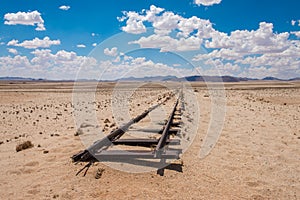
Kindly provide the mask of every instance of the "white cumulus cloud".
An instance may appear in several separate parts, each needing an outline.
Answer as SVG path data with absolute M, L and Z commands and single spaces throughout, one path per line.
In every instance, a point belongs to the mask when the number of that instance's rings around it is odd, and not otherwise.
M 201 44 L 212 51 L 194 56 L 192 61 L 196 63 L 206 63 L 215 66 L 215 69 L 203 70 L 201 71 L 212 75 L 218 71 L 222 74 L 241 76 L 260 77 L 264 75 L 273 76 L 284 78 L 299 76 L 300 66 L 299 54 L 300 50 L 299 31 L 285 32 L 278 33 L 274 31 L 274 27 L 272 23 L 262 22 L 259 23 L 258 29 L 254 30 L 235 30 L 228 34 L 214 29 L 213 23 L 208 20 L 194 16 L 187 18 L 161 8 L 152 5 L 149 10 L 143 10 L 140 12 L 131 11 L 122 13 L 125 15 L 118 20 L 127 24 L 121 30 L 130 33 L 137 34 L 145 32 L 145 24 L 152 26 L 154 29 L 154 33 L 149 35 L 140 37 L 134 41 L 129 42 L 129 44 L 137 44 L 142 48 L 157 48 L 161 51 L 187 51 L 185 52 L 200 50 Z M 199 5 L 210 5 L 222 2 L 220 1 L 198 0 Z M 293 20 L 291 25 L 298 25 L 298 20 Z M 290 34 L 297 36 L 297 39 L 291 39 Z M 139 26 L 135 25 L 139 22 Z
M 118 55 L 118 51 L 117 47 L 114 47 L 110 49 L 109 48 L 105 48 L 104 50 L 104 54 L 109 56 L 113 56 L 114 57 Z
M 126 26 L 122 27 L 121 29 L 126 32 L 134 34 L 138 34 L 146 32 L 146 28 L 144 24 L 143 23 L 143 17 L 141 17 L 138 13 L 130 11 L 125 13 L 126 17 L 128 18 L 126 22 Z
M 59 9 L 64 10 L 68 10 L 72 7 L 65 5 L 63 5 L 59 7 Z
M 294 26 L 295 26 L 296 22 L 296 20 L 291 20 L 291 25 Z
M 35 38 L 32 40 L 26 40 L 20 43 L 19 42 L 18 40 L 12 40 L 7 43 L 7 46 L 14 46 L 23 47 L 29 49 L 43 48 L 47 48 L 53 45 L 60 45 L 60 40 L 52 40 L 48 37 L 47 36 L 42 39 L 36 38 Z
M 293 34 L 297 37 L 300 38 L 300 31 L 294 31 L 290 33 Z
M 155 62 L 144 57 L 135 57 L 137 58 L 130 57 L 129 59 L 124 57 L 116 63 L 113 61 L 102 61 L 99 66 L 99 67 L 103 73 L 101 77 L 105 80 L 113 80 L 122 78 L 135 77 L 139 78 L 147 76 L 159 76 L 157 75 L 164 76 L 173 75 L 178 77 L 187 76 L 193 74 L 193 70 L 189 69 L 175 68 L 166 64 L 158 62 Z
M 201 5 L 206 6 L 211 6 L 215 4 L 220 4 L 221 2 L 221 0 L 195 0 L 194 3 L 199 6 Z
M 86 48 L 86 45 L 82 44 L 78 44 L 77 47 L 80 48 Z
M 149 10 L 145 10 L 141 13 L 134 12 L 132 11 L 128 12 L 124 12 L 124 20 L 127 19 L 125 27 L 122 27 L 122 30 L 129 33 L 137 34 L 145 32 L 146 30 L 143 23 L 146 22 L 150 23 L 154 28 L 155 34 L 147 37 L 143 37 L 136 41 L 130 42 L 138 44 L 142 47 L 159 48 L 163 51 L 181 51 L 198 50 L 200 47 L 204 39 L 210 39 L 213 35 L 217 35 L 217 31 L 213 28 L 212 23 L 208 20 L 201 19 L 195 16 L 189 18 L 185 18 L 179 15 L 161 8 L 152 5 Z M 178 31 L 176 38 L 170 36 L 171 31 Z M 141 28 L 135 24 L 137 23 L 141 23 Z
M 79 69 L 86 66 L 90 67 L 97 66 L 97 62 L 94 58 L 83 56 L 79 56 L 74 52 L 70 52 L 63 50 L 53 53 L 48 49 L 37 49 L 31 52 L 34 58 L 30 59 L 26 56 L 22 56 L 18 55 L 11 57 L 12 56 L 0 57 L 0 74 L 4 76 L 18 76 L 38 78 L 57 79 L 72 79 L 74 80 Z
M 17 75 L 13 73 L 16 71 L 18 71 L 21 69 L 27 69 L 28 72 L 31 66 L 29 61 L 27 57 L 25 56 L 15 55 L 17 56 L 12 57 L 10 56 L 0 57 L 0 70 L 2 75 L 9 75 L 7 76 L 13 75 Z
M 8 52 L 13 54 L 16 55 L 18 54 L 18 51 L 16 49 L 12 48 L 8 48 Z
M 37 11 L 34 11 L 30 12 L 25 12 L 9 13 L 5 14 L 4 17 L 5 21 L 4 24 L 9 25 L 26 25 L 37 26 L 35 30 L 39 31 L 43 31 L 46 30 L 44 25 L 44 21 L 41 16 L 41 15 L 42 14 Z
M 234 64 L 229 62 L 225 63 L 222 60 L 218 59 L 207 59 L 209 60 L 205 61 L 205 64 L 211 67 L 210 69 L 205 72 L 208 74 L 217 74 L 226 75 L 233 76 L 237 74 L 241 69 L 239 65 L 238 64 Z
M 148 37 L 141 37 L 139 40 L 130 42 L 130 44 L 139 44 L 141 48 L 158 48 L 162 51 L 160 52 L 175 51 L 186 51 L 197 50 L 199 49 L 202 42 L 202 39 L 199 38 L 194 36 L 187 38 L 185 38 L 175 39 L 169 36 L 165 36 L 154 34 Z
M 18 45 L 19 41 L 14 39 L 10 41 L 7 43 L 7 46 L 18 46 L 19 44 Z
M 242 54 L 259 54 L 263 53 L 272 52 L 282 51 L 286 49 L 290 44 L 288 40 L 289 35 L 290 34 L 286 32 L 277 34 L 273 32 L 273 23 L 260 22 L 259 29 L 250 31 L 246 30 L 237 30 L 232 32 L 229 36 L 225 34 L 220 35 L 217 37 L 213 37 L 211 41 L 207 41 L 205 45 L 208 48 L 225 48 L 234 50 L 234 51 Z

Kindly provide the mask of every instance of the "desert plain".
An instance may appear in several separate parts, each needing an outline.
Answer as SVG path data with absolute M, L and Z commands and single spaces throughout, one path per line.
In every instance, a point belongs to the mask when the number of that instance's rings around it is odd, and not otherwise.
M 187 92 L 195 96 L 199 107 L 199 119 L 193 122 L 197 125 L 197 132 L 191 144 L 181 156 L 182 171 L 165 169 L 164 176 L 157 175 L 156 171 L 152 171 L 140 173 L 126 172 L 112 168 L 103 163 L 94 163 L 85 176 L 76 174 L 86 163 L 74 164 L 70 157 L 87 147 L 81 136 L 76 135 L 80 127 L 83 135 L 88 135 L 88 127 L 99 127 L 106 135 L 117 126 L 115 120 L 113 109 L 115 83 L 102 83 L 94 90 L 89 91 L 89 83 L 79 83 L 83 92 L 94 92 L 96 97 L 86 104 L 92 105 L 97 117 L 97 124 L 88 122 L 80 123 L 74 113 L 74 82 L 8 82 L 2 81 L 0 85 L 0 164 L 1 168 L 0 181 L 0 199 L 296 199 L 300 199 L 300 82 L 253 81 L 224 84 L 225 104 L 225 115 L 220 136 L 215 146 L 206 157 L 200 158 L 199 153 L 212 119 L 211 113 L 214 103 L 210 91 L 204 83 L 193 82 Z M 150 83 L 132 94 L 129 103 L 129 113 L 134 116 L 148 108 L 152 101 L 156 101 L 157 97 L 167 91 L 165 87 L 161 87 L 156 83 Z M 17 152 L 16 146 L 26 141 L 32 141 L 33 147 Z M 100 178 L 95 178 L 98 169 L 104 170 Z M 85 120 L 83 115 L 80 120 Z

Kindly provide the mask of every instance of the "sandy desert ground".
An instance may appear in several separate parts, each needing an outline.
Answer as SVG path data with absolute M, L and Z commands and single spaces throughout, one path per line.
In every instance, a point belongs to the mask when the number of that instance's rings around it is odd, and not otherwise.
M 190 92 L 196 96 L 200 109 L 199 127 L 193 143 L 181 157 L 183 163 L 182 172 L 166 168 L 164 177 L 157 175 L 155 171 L 143 173 L 129 173 L 113 169 L 102 163 L 96 163 L 90 168 L 85 177 L 74 175 L 84 166 L 84 162 L 74 165 L 69 157 L 85 148 L 80 137 L 74 135 L 77 130 L 74 114 L 73 89 L 73 83 L 0 82 L 0 164 L 1 168 L 0 181 L 0 199 L 158 199 L 300 199 L 300 82 L 253 82 L 225 83 L 226 107 L 226 115 L 222 132 L 216 145 L 208 156 L 203 159 L 199 159 L 199 151 L 206 134 L 211 118 L 211 103 L 212 99 L 204 83 L 192 83 L 194 88 Z M 87 102 L 93 105 L 98 117 L 98 126 L 107 134 L 116 127 L 112 113 L 112 99 L 114 83 L 104 83 L 97 89 L 95 101 Z M 133 116 L 148 108 L 149 104 L 166 91 L 155 83 L 150 87 L 141 88 L 133 94 L 130 103 L 130 111 Z M 34 147 L 16 153 L 16 146 L 27 140 L 31 141 Z M 100 179 L 95 179 L 95 175 L 98 169 L 105 169 Z M 82 127 L 83 135 L 89 135 L 86 127 Z M 82 88 L 89 89 L 88 83 L 82 83 Z

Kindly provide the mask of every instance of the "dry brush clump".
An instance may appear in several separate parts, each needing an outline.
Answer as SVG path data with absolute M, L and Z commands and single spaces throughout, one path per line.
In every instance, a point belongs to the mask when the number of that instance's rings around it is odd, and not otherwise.
M 100 179 L 102 175 L 105 170 L 106 169 L 100 168 L 98 168 L 95 176 L 95 179 Z
M 25 142 L 24 142 L 16 146 L 16 151 L 18 152 L 26 149 L 31 148 L 34 146 L 31 141 L 27 141 Z
M 78 128 L 74 135 L 75 136 L 83 135 L 84 133 L 82 129 L 80 128 Z

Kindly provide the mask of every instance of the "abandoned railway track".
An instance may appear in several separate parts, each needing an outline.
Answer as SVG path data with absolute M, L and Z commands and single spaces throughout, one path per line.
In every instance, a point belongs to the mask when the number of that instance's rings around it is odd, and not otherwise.
M 137 116 L 121 126 L 103 138 L 94 142 L 93 144 L 86 149 L 72 156 L 73 162 L 87 162 L 87 165 L 78 172 L 77 175 L 85 169 L 84 177 L 91 165 L 95 162 L 104 162 L 106 161 L 117 162 L 138 163 L 137 160 L 159 160 L 160 165 L 157 168 L 157 174 L 163 175 L 167 160 L 179 159 L 182 152 L 181 149 L 172 148 L 172 147 L 180 144 L 180 140 L 173 137 L 180 133 L 181 116 L 184 109 L 183 95 L 183 91 L 175 92 L 168 96 L 159 103 L 149 108 Z M 155 134 L 159 136 L 155 137 L 150 137 L 146 138 L 137 136 L 133 138 L 121 138 L 124 134 L 132 132 L 132 127 L 137 124 L 156 109 L 169 102 L 173 103 L 168 113 L 167 118 L 159 119 L 165 123 L 159 125 L 162 127 L 160 129 L 148 130 L 139 129 L 137 135 Z M 137 149 L 133 147 L 141 147 L 144 149 Z M 118 149 L 111 147 L 122 147 Z M 124 150 L 123 146 L 126 146 L 126 150 Z M 132 147 L 131 150 L 127 148 Z

